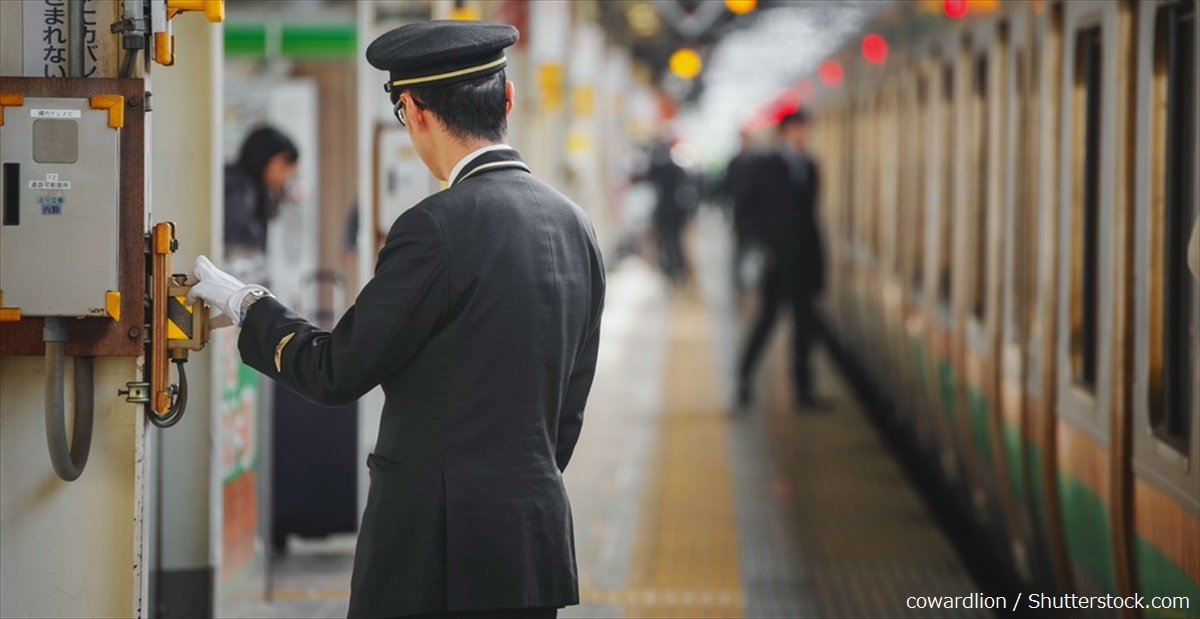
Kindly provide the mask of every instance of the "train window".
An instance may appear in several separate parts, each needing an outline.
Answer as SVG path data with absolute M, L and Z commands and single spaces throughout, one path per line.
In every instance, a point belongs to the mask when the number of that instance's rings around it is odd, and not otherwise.
M 972 105 L 976 130 L 976 167 L 974 177 L 975 200 L 974 261 L 974 277 L 972 297 L 972 314 L 981 321 L 985 318 L 987 286 L 986 276 L 988 199 L 988 159 L 990 131 L 988 94 L 988 60 L 986 54 L 981 54 L 976 58 L 974 76 Z
M 950 305 L 952 282 L 951 258 L 954 197 L 952 193 L 954 186 L 953 179 L 954 175 L 953 138 L 950 128 L 954 117 L 954 76 L 952 63 L 947 63 L 942 70 L 941 113 L 943 120 L 941 131 L 941 157 L 942 195 L 939 209 L 937 295 L 940 304 L 946 307 Z
M 1194 297 L 1195 281 L 1186 263 L 1187 245 L 1198 216 L 1192 207 L 1196 189 L 1193 145 L 1196 139 L 1195 112 L 1197 103 L 1194 59 L 1196 4 L 1186 1 L 1164 6 L 1157 11 L 1155 26 L 1155 50 L 1152 103 L 1154 144 L 1152 217 L 1155 241 L 1150 246 L 1158 254 L 1152 257 L 1152 286 L 1150 396 L 1151 421 L 1156 435 L 1184 453 L 1188 451 L 1188 440 L 1197 404 L 1195 390 L 1198 300 Z
M 1074 168 L 1073 172 L 1071 244 L 1071 286 L 1070 313 L 1071 317 L 1070 346 L 1073 377 L 1078 384 L 1094 390 L 1096 385 L 1098 342 L 1100 198 L 1099 192 L 1101 83 L 1102 75 L 1102 44 L 1101 27 L 1095 26 L 1078 31 L 1076 42 L 1073 88 L 1073 108 L 1074 120 L 1072 161 Z
M 919 293 L 924 285 L 924 269 L 926 206 L 926 182 L 927 148 L 928 84 L 925 76 L 917 80 L 917 101 L 915 122 L 912 126 L 915 131 L 915 138 L 910 142 L 919 150 L 915 160 L 915 173 L 912 181 L 915 185 L 915 200 L 913 206 L 913 227 L 911 235 L 913 246 L 913 259 L 911 265 L 911 282 L 913 291 Z

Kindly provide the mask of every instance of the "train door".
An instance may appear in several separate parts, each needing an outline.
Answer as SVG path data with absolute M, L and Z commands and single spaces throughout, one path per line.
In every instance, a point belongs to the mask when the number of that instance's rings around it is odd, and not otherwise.
M 923 59 L 917 69 L 915 110 L 911 125 L 915 136 L 912 142 L 916 151 L 908 158 L 914 164 L 912 250 L 912 260 L 906 288 L 908 294 L 905 321 L 905 328 L 917 377 L 915 410 L 918 418 L 918 432 L 925 431 L 929 441 L 936 443 L 936 451 L 943 475 L 948 479 L 957 479 L 954 445 L 946 418 L 941 414 L 936 357 L 933 350 L 931 333 L 935 323 L 933 287 L 936 253 L 931 244 L 937 237 L 936 219 L 938 194 L 936 190 L 940 160 L 937 142 L 936 108 L 939 79 L 939 64 Z
M 943 119 L 954 127 L 966 127 L 966 131 L 954 131 L 951 139 L 953 156 L 945 167 L 953 185 L 944 202 L 949 220 L 946 230 L 950 237 L 946 242 L 946 262 L 941 264 L 943 280 L 939 282 L 939 309 L 945 312 L 941 376 L 943 396 L 953 424 L 970 503 L 977 521 L 990 524 L 988 481 L 979 439 L 987 436 L 976 434 L 969 404 L 967 354 L 968 316 L 972 315 L 974 262 L 979 256 L 972 238 L 978 234 L 978 225 L 975 218 L 977 194 L 975 179 L 978 175 L 979 158 L 976 151 L 984 141 L 975 136 L 978 97 L 976 83 L 981 72 L 976 55 L 977 34 L 964 32 L 954 41 L 952 61 L 955 73 L 952 83 L 953 108 Z
M 1005 478 L 1007 469 L 997 391 L 999 314 L 1000 307 L 998 290 L 1000 198 L 1001 190 L 1000 173 L 1007 129 L 1001 110 L 1003 86 L 1007 72 L 1008 23 L 991 22 L 973 30 L 964 58 L 970 79 L 964 104 L 970 139 L 966 145 L 965 198 L 962 202 L 963 281 L 965 298 L 961 337 L 963 369 L 960 409 L 964 412 L 968 432 L 963 438 L 975 454 L 979 480 L 988 498 L 989 520 L 1000 531 L 1011 527 L 1012 502 L 1008 484 L 999 482 Z
M 958 151 L 952 128 L 957 122 L 956 83 L 959 72 L 954 61 L 957 48 L 952 38 L 947 43 L 935 70 L 937 79 L 933 102 L 932 142 L 935 155 L 931 162 L 934 167 L 930 218 L 929 257 L 926 279 L 930 288 L 927 315 L 930 319 L 927 333 L 937 414 L 950 448 L 942 450 L 942 464 L 949 480 L 956 482 L 963 480 L 964 448 L 960 440 L 955 367 L 951 346 L 953 329 L 951 294 L 954 274 L 952 252 L 955 222 L 956 156 Z
M 1121 480 L 1114 477 L 1114 452 L 1120 454 L 1120 435 L 1113 441 L 1114 412 L 1118 414 L 1120 367 L 1118 362 L 1122 297 L 1117 294 L 1124 250 L 1119 244 L 1121 198 L 1116 176 L 1121 172 L 1119 135 L 1121 104 L 1120 13 L 1130 5 L 1087 0 L 1065 4 L 1062 149 L 1058 242 L 1057 373 L 1056 404 L 1060 503 L 1074 585 L 1081 593 L 1116 593 L 1120 591 L 1120 557 L 1115 542 L 1124 524 L 1113 520 L 1112 506 L 1118 505 Z
M 869 249 L 870 240 L 868 231 L 870 218 L 872 194 L 870 190 L 871 164 L 869 154 L 872 115 L 869 103 L 857 93 L 851 97 L 854 114 L 855 155 L 851 175 L 856 180 L 853 184 L 852 203 L 852 240 L 850 244 L 854 286 L 852 296 L 854 323 L 854 344 L 857 349 L 864 349 L 872 342 L 870 326 L 871 315 L 868 303 L 869 287 L 868 281 L 870 268 Z M 873 373 L 877 372 L 877 366 L 868 360 L 868 369 Z
M 901 366 L 899 332 L 902 321 L 902 287 L 898 274 L 900 238 L 898 232 L 902 219 L 901 215 L 897 149 L 901 142 L 898 138 L 897 117 L 901 89 L 897 80 L 889 80 L 881 92 L 878 102 L 879 129 L 877 204 L 878 208 L 876 223 L 878 227 L 877 292 L 876 303 L 885 357 L 883 362 L 888 370 L 881 375 L 896 401 L 905 401 L 907 391 L 906 373 L 894 370 Z M 897 413 L 905 416 L 909 411 L 903 410 Z
M 834 101 L 823 106 L 816 125 L 818 155 L 822 163 L 822 189 L 818 201 L 820 212 L 820 219 L 826 240 L 825 249 L 829 275 L 827 288 L 823 298 L 823 304 L 827 310 L 826 315 L 843 334 L 845 326 L 837 322 L 845 309 L 844 292 L 844 279 L 835 275 L 842 273 L 844 236 L 842 222 L 845 209 L 843 176 L 845 172 L 843 160 L 846 147 L 843 143 L 843 110 Z
M 1047 545 L 1035 536 L 1036 496 L 1030 480 L 1037 472 L 1030 469 L 1027 455 L 1031 449 L 1040 449 L 1024 387 L 1029 366 L 1026 361 L 1036 349 L 1035 340 L 1031 335 L 1034 311 L 1034 281 L 1038 266 L 1036 247 L 1037 185 L 1043 154 L 1037 144 L 1038 122 L 1042 118 L 1038 95 L 1037 73 L 1041 64 L 1044 43 L 1033 29 L 1032 13 L 1021 11 L 1009 23 L 1009 43 L 1005 52 L 1008 69 L 1003 85 L 1007 130 L 1004 159 L 1002 243 L 1003 269 L 998 395 L 1001 425 L 999 431 L 1006 469 L 998 472 L 1014 503 L 1010 529 L 1014 564 L 1023 579 L 1034 582 L 1046 582 L 1056 577 L 1050 562 L 1038 553 Z
M 909 314 L 908 277 L 912 270 L 914 230 L 917 221 L 913 188 L 916 181 L 917 158 L 914 153 L 918 135 L 913 123 L 915 112 L 915 69 L 907 66 L 897 84 L 893 120 L 895 141 L 891 143 L 893 172 L 896 176 L 896 216 L 892 280 L 894 288 L 893 366 L 896 370 L 900 389 L 897 395 L 900 413 L 913 427 L 923 447 L 931 447 L 929 429 L 920 413 L 921 409 L 918 399 L 917 366 L 913 363 L 911 341 L 906 329 Z
M 1023 456 L 1026 465 L 1028 490 L 1032 503 L 1032 522 L 1041 551 L 1039 563 L 1047 568 L 1044 582 L 1063 591 L 1073 589 L 1061 510 L 1058 470 L 1057 371 L 1059 216 L 1062 181 L 1059 164 L 1063 152 L 1064 90 L 1062 86 L 1067 74 L 1064 52 L 1065 26 L 1065 3 L 1054 3 L 1034 11 L 1032 40 L 1037 50 L 1032 84 L 1036 87 L 1036 150 L 1039 162 L 1035 185 L 1034 242 L 1032 308 L 1029 314 L 1028 345 L 1022 364 L 1024 371 L 1024 408 L 1032 436 L 1025 444 Z
M 1197 87 L 1200 82 L 1200 32 L 1196 3 L 1185 1 L 1141 3 L 1137 8 L 1137 144 L 1133 239 L 1135 273 L 1143 275 L 1133 282 L 1132 358 L 1133 388 L 1131 396 L 1133 465 L 1131 554 L 1136 576 L 1134 591 L 1149 596 L 1189 596 L 1189 609 L 1200 608 L 1200 359 L 1200 269 L 1199 240 L 1200 116 Z M 1171 611 L 1148 609 L 1145 616 L 1171 616 Z

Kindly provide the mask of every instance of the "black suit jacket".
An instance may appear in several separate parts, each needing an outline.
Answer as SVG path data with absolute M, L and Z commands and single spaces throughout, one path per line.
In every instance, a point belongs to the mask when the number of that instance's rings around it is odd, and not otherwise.
M 751 165 L 745 198 L 750 217 L 749 227 L 752 234 L 766 245 L 771 257 L 788 276 L 796 294 L 809 297 L 817 295 L 824 289 L 825 281 L 824 251 L 817 216 L 817 202 L 820 191 L 820 169 L 811 157 L 804 155 L 800 170 L 794 171 L 789 162 L 780 151 L 761 154 Z
M 425 199 L 396 220 L 378 257 L 375 275 L 332 332 L 323 332 L 270 298 L 257 301 L 247 313 L 238 345 L 246 363 L 318 403 L 334 405 L 350 402 L 381 383 L 386 397 L 377 444 L 368 461 L 372 481 L 356 549 L 349 615 L 388 616 L 429 612 L 529 607 L 558 607 L 579 603 L 571 510 L 562 477 L 577 441 L 596 363 L 605 276 L 593 229 L 581 208 L 529 173 L 514 150 L 487 152 L 469 163 L 450 187 Z
M 754 235 L 754 206 L 748 202 L 748 195 L 751 191 L 751 176 L 756 159 L 754 154 L 749 152 L 739 152 L 728 163 L 725 174 L 717 190 L 727 198 L 732 209 L 734 230 L 737 238 L 743 240 Z

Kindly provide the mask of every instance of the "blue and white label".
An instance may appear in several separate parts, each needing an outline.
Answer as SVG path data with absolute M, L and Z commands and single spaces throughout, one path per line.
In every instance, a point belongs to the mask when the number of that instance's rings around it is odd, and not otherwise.
M 61 216 L 63 213 L 63 209 L 65 202 L 65 198 L 61 196 L 37 196 L 36 198 L 40 211 L 43 216 Z

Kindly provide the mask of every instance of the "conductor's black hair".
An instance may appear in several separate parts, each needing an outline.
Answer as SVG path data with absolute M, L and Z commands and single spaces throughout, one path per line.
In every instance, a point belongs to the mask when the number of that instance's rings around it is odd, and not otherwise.
M 419 107 L 433 112 L 447 127 L 453 136 L 460 139 L 480 138 L 495 142 L 503 141 L 507 132 L 506 109 L 506 72 L 502 70 L 496 73 L 476 79 L 452 84 L 409 89 L 409 93 Z
M 807 125 L 809 121 L 809 113 L 805 108 L 801 107 L 795 111 L 785 116 L 780 120 L 779 127 L 781 128 L 792 124 Z

